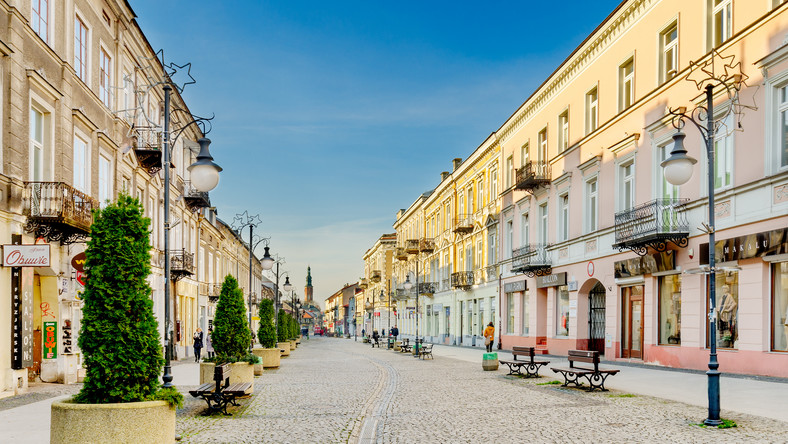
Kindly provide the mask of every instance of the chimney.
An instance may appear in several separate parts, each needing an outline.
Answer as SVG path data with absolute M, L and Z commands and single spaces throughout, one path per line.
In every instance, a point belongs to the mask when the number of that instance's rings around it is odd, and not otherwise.
M 445 171 L 440 173 L 441 175 L 441 181 L 445 180 L 451 173 Z
M 462 163 L 462 159 L 460 158 L 454 158 L 452 162 L 453 164 L 453 171 L 457 171 L 456 170 L 460 165 Z

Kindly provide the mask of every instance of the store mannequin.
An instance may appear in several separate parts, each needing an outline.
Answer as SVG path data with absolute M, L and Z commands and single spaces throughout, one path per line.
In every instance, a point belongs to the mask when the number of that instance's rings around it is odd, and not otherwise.
M 730 293 L 730 287 L 727 285 L 723 285 L 720 289 L 721 295 L 719 308 L 720 334 L 722 336 L 729 336 L 733 339 L 735 339 L 734 330 L 735 328 L 737 303 L 734 298 Z

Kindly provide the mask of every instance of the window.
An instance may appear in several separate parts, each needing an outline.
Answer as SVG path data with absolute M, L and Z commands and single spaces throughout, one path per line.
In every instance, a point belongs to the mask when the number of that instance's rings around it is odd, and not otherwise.
M 557 307 L 556 315 L 557 313 L 557 321 L 556 336 L 569 336 L 569 293 L 567 285 L 557 287 L 556 301 Z
M 548 245 L 548 207 L 546 203 L 539 206 L 539 218 L 540 216 L 539 225 L 539 240 L 540 244 L 544 245 Z
M 544 164 L 547 159 L 547 128 L 545 128 L 539 132 L 538 137 L 538 145 L 537 159 L 540 166 L 544 165 Z
M 507 332 L 509 334 L 514 334 L 515 316 L 515 297 L 514 293 L 507 293 L 507 315 L 508 313 Z
M 529 143 L 525 143 L 521 148 L 521 166 L 525 166 L 529 161 L 530 160 Z
M 134 84 L 128 72 L 124 72 L 123 77 L 123 106 L 125 118 L 130 123 L 134 115 L 133 108 L 135 107 L 134 98 Z
M 49 5 L 49 0 L 32 0 L 31 26 L 35 33 L 41 37 L 45 42 L 49 43 L 48 23 Z
M 78 77 L 84 82 L 88 83 L 87 61 L 88 55 L 88 30 L 82 20 L 77 16 L 75 19 L 75 25 L 74 34 L 75 38 L 74 49 L 74 68 Z
M 732 0 L 710 0 L 712 8 L 710 28 L 711 30 L 711 42 L 713 47 L 718 47 L 732 36 Z
M 102 48 L 100 51 L 100 63 L 99 70 L 100 68 L 99 79 L 99 99 L 109 108 L 111 108 L 110 87 L 111 83 L 111 59 L 107 52 Z
M 521 336 L 529 336 L 529 297 L 527 289 L 521 296 L 521 317 L 522 315 L 521 324 Z
M 569 239 L 569 199 L 568 194 L 564 194 L 559 197 L 559 213 L 558 217 L 559 223 L 558 231 L 559 235 L 559 241 L 565 241 Z
M 103 155 L 99 155 L 99 161 L 98 182 L 99 188 L 99 201 L 102 208 L 106 206 L 106 201 L 112 199 L 112 176 L 111 161 Z
M 506 168 L 505 185 L 507 189 L 511 187 L 513 185 L 512 180 L 513 180 L 512 173 L 514 166 L 513 160 L 513 156 L 509 156 L 506 161 Z
M 716 328 L 716 334 L 717 346 L 720 348 L 738 348 L 738 271 L 719 271 L 715 274 L 716 278 L 716 307 L 717 311 Z
M 596 177 L 586 182 L 586 222 L 585 224 L 586 232 L 589 233 L 596 231 L 598 227 L 598 183 Z
M 568 149 L 569 145 L 569 119 L 568 110 L 560 114 L 558 120 L 558 126 L 559 130 L 558 139 L 558 145 L 559 151 L 564 151 Z
M 473 271 L 474 269 L 474 265 L 473 261 L 474 257 L 473 250 L 473 245 L 471 244 L 466 247 L 466 271 Z
M 477 183 L 477 204 L 480 210 L 483 207 L 484 203 L 484 181 L 482 177 Z
M 488 264 L 497 264 L 496 237 L 496 231 L 490 231 L 488 235 Z
M 622 111 L 631 106 L 634 101 L 634 60 L 631 58 L 619 67 L 619 111 Z
M 727 131 L 724 125 L 715 137 L 714 144 L 715 168 L 714 177 L 715 185 L 715 190 L 730 187 L 732 183 L 733 155 L 733 137 L 732 132 Z
M 490 201 L 493 202 L 497 199 L 498 193 L 497 187 L 498 183 L 498 178 L 497 169 L 491 170 L 490 177 L 491 184 L 490 189 Z
M 50 114 L 43 112 L 37 108 L 31 106 L 30 113 L 30 161 L 29 176 L 31 181 L 46 181 L 50 176 L 50 171 L 49 167 L 50 163 L 50 143 L 49 130 Z
M 772 349 L 776 351 L 788 351 L 788 262 L 774 263 L 772 267 L 773 285 L 773 313 L 772 317 L 773 331 L 773 340 Z
M 666 199 L 674 199 L 678 197 L 678 193 L 679 187 L 671 184 L 666 179 L 664 173 L 664 168 L 661 167 L 661 162 L 668 158 L 672 149 L 672 142 L 666 142 L 665 144 L 658 146 L 658 152 L 659 158 L 656 163 L 657 173 L 660 182 L 659 189 L 660 193 L 659 197 Z
M 778 112 L 779 116 L 779 138 L 780 142 L 779 147 L 779 153 L 777 154 L 777 158 L 780 168 L 788 167 L 788 84 L 779 88 Z
M 513 222 L 510 220 L 506 222 L 506 253 L 508 257 L 512 257 L 513 249 Z
M 586 135 L 596 130 L 598 126 L 598 91 L 596 87 L 595 87 L 586 94 L 586 99 L 585 103 L 586 109 Z
M 529 214 L 524 212 L 521 216 L 521 246 L 525 246 L 530 244 L 530 231 Z
M 660 63 L 660 81 L 664 82 L 669 80 L 676 76 L 678 69 L 678 33 L 677 22 L 672 22 L 660 35 L 661 58 Z
M 88 173 L 90 169 L 88 149 L 88 143 L 79 136 L 75 135 L 74 140 L 73 176 L 73 187 L 84 193 L 89 194 L 88 183 Z
M 681 345 L 680 335 L 681 329 L 681 274 L 664 276 L 659 277 L 659 344 Z
M 483 241 L 484 240 L 480 239 L 477 241 L 476 250 L 476 255 L 477 267 L 475 268 L 481 268 L 484 266 L 483 257 L 484 252 L 483 245 Z
M 624 164 L 620 165 L 619 203 L 619 209 L 623 211 L 628 210 L 633 208 L 635 203 L 635 192 L 634 163 L 631 161 Z
M 474 213 L 474 198 L 473 189 L 472 185 L 470 185 L 467 190 L 467 195 L 468 211 L 469 215 Z

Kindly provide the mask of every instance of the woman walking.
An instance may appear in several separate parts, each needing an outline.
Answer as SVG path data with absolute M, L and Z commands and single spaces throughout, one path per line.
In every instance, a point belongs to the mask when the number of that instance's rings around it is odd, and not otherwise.
M 484 329 L 483 335 L 485 338 L 486 351 L 489 353 L 492 352 L 493 343 L 494 337 L 494 332 L 495 330 L 493 322 L 489 322 L 488 326 Z
M 205 347 L 208 358 L 213 358 L 214 354 L 214 349 L 212 343 L 212 332 L 213 334 L 212 326 L 209 326 L 209 329 L 207 334 L 205 337 Z
M 193 336 L 193 343 L 195 358 L 195 362 L 200 362 L 201 352 L 203 345 L 203 333 L 199 326 Z

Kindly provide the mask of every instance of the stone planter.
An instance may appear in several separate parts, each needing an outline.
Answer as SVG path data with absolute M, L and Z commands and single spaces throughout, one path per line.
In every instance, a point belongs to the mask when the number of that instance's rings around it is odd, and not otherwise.
M 79 404 L 68 401 L 55 401 L 51 407 L 50 441 L 54 444 L 66 443 L 71 444 L 106 442 L 119 443 L 175 443 L 175 432 L 176 410 L 165 401 L 155 401 L 102 404 Z
M 498 356 L 497 353 L 484 353 L 483 357 L 482 366 L 484 371 L 497 371 L 499 366 Z
M 290 340 L 289 343 L 290 341 L 291 350 L 295 350 L 297 346 L 297 344 L 295 340 Z
M 263 361 L 262 368 L 278 368 L 280 365 L 281 358 L 281 353 L 278 348 L 256 348 L 252 350 L 255 355 L 260 357 Z
M 230 364 L 231 368 L 230 383 L 243 382 L 247 382 L 254 383 L 255 370 L 254 365 L 244 362 Z M 214 375 L 215 363 L 200 363 L 200 385 L 209 382 L 214 382 Z M 253 393 L 254 387 L 253 385 L 250 393 Z
M 285 350 L 281 352 L 281 356 L 289 356 L 290 352 L 290 343 L 288 342 L 279 342 L 278 341 L 277 346 L 280 350 Z

